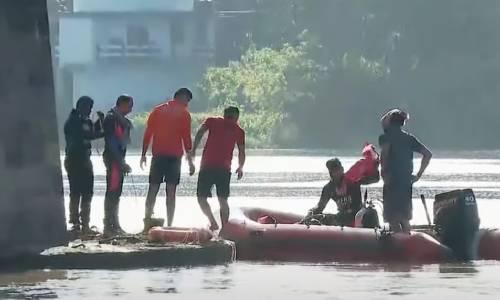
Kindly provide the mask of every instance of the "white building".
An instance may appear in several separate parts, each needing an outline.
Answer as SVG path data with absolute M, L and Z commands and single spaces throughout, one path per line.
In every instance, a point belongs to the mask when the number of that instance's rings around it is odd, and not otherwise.
M 59 18 L 55 50 L 57 91 L 61 111 L 67 111 L 80 95 L 88 95 L 96 99 L 96 109 L 107 109 L 113 105 L 118 95 L 126 93 L 135 97 L 135 110 L 150 110 L 153 104 L 163 102 L 180 86 L 193 87 L 198 82 L 203 71 L 212 60 L 215 47 L 215 17 L 211 1 L 190 0 L 73 0 L 73 13 L 64 14 Z

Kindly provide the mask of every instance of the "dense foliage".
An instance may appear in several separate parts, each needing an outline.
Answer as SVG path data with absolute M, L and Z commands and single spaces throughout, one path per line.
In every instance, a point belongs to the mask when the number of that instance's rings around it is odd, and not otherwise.
M 268 141 L 287 147 L 355 147 L 366 141 L 375 142 L 380 129 L 378 120 L 383 111 L 395 106 L 409 110 L 411 117 L 409 128 L 433 148 L 494 148 L 500 145 L 495 133 L 500 126 L 498 115 L 500 108 L 498 79 L 500 74 L 500 37 L 497 33 L 500 22 L 500 2 L 491 0 L 481 1 L 453 0 L 434 1 L 388 0 L 379 1 L 327 0 L 250 0 L 256 12 L 252 24 L 247 29 L 250 42 L 244 45 L 243 55 L 239 63 L 208 70 L 203 85 L 210 101 L 215 107 L 227 103 L 236 103 L 248 111 L 256 111 L 261 103 L 269 102 L 262 113 L 277 114 L 278 120 L 268 132 Z M 217 6 L 222 9 L 230 3 L 230 9 L 249 9 L 249 1 L 219 1 Z M 296 66 L 298 60 L 306 66 L 298 65 L 296 76 L 288 76 L 290 66 Z M 291 49 L 300 55 L 290 57 L 279 53 L 289 53 Z M 262 63 L 247 62 L 257 56 Z M 294 133 L 280 132 L 280 127 Z

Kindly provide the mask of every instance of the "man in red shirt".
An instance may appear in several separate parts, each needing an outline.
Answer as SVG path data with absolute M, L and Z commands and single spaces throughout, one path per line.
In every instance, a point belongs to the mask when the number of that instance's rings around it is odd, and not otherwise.
M 169 101 L 154 108 L 148 118 L 147 124 L 144 135 L 142 154 L 140 165 L 142 169 L 146 163 L 146 155 L 152 139 L 152 159 L 149 178 L 149 186 L 145 208 L 144 231 L 149 230 L 157 196 L 161 183 L 166 182 L 166 187 L 167 199 L 166 203 L 167 209 L 167 223 L 169 227 L 172 225 L 175 211 L 176 193 L 176 188 L 180 181 L 181 165 L 181 159 L 184 153 L 189 153 L 192 147 L 191 132 L 191 117 L 188 109 L 188 105 L 192 98 L 192 94 L 190 90 L 186 88 L 181 88 L 174 94 L 174 99 Z M 187 156 L 190 168 L 190 175 L 194 174 L 195 169 L 190 156 Z
M 203 212 L 208 218 L 211 224 L 210 229 L 215 230 L 219 229 L 207 200 L 211 195 L 211 189 L 215 184 L 220 207 L 220 212 L 222 227 L 226 224 L 229 218 L 229 212 L 228 199 L 230 192 L 231 165 L 234 147 L 237 144 L 239 152 L 238 156 L 239 160 L 239 165 L 236 171 L 238 180 L 242 178 L 243 174 L 243 168 L 245 161 L 245 131 L 238 125 L 239 113 L 239 108 L 230 106 L 224 110 L 224 118 L 207 118 L 198 131 L 196 135 L 191 156 L 195 157 L 195 152 L 204 134 L 208 131 L 209 135 L 203 152 L 197 187 L 198 202 Z

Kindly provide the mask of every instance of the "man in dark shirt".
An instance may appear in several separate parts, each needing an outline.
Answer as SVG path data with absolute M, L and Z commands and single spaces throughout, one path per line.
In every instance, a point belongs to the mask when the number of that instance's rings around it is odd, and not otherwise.
M 398 109 L 393 109 L 384 115 L 381 120 L 384 133 L 379 138 L 379 143 L 381 147 L 381 172 L 384 182 L 383 192 L 384 208 L 384 218 L 394 232 L 410 232 L 410 225 L 409 221 L 412 219 L 412 184 L 420 179 L 430 162 L 432 155 L 428 148 L 421 143 L 416 137 L 402 130 L 402 126 L 405 124 L 408 118 L 408 114 Z M 413 175 L 413 155 L 414 151 L 423 155 L 420 168 L 416 175 Z
M 123 234 L 125 233 L 120 225 L 118 216 L 120 199 L 123 185 L 124 175 L 131 172 L 131 168 L 125 161 L 125 157 L 130 138 L 131 123 L 125 116 L 132 111 L 133 103 L 133 97 L 126 95 L 120 95 L 117 100 L 115 107 L 108 112 L 104 120 L 105 146 L 103 157 L 106 168 L 106 179 L 107 185 L 104 204 L 105 215 L 104 220 L 104 236 L 111 236 Z
M 79 231 L 81 228 L 84 234 L 91 232 L 89 227 L 91 204 L 93 193 L 94 178 L 92 162 L 90 158 L 91 154 L 91 141 L 103 137 L 102 124 L 104 116 L 102 112 L 97 112 L 99 119 L 95 124 L 89 118 L 94 103 L 93 99 L 87 96 L 81 96 L 76 103 L 76 108 L 72 110 L 64 126 L 64 133 L 66 142 L 64 166 L 67 172 L 70 188 L 69 221 L 72 225 L 72 231 Z
M 337 206 L 338 213 L 335 216 L 333 222 L 327 222 L 331 225 L 353 226 L 356 213 L 360 210 L 362 206 L 361 185 L 378 182 L 379 178 L 378 173 L 373 177 L 365 178 L 358 182 L 347 182 L 344 178 L 344 169 L 338 157 L 327 161 L 326 166 L 329 172 L 331 179 L 323 188 L 319 202 L 315 207 L 311 209 L 305 219 L 311 218 L 315 215 L 321 214 L 328 203 L 332 199 L 334 200 Z

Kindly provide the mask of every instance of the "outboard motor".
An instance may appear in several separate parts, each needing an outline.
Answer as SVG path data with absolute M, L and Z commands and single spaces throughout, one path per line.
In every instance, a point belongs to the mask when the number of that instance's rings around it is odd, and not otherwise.
M 436 195 L 433 208 L 435 229 L 439 239 L 441 242 L 452 249 L 458 259 L 466 260 L 470 260 L 474 258 L 474 252 L 473 245 L 474 239 L 479 229 L 480 220 L 478 214 L 477 204 L 474 193 L 471 189 L 465 189 L 463 190 L 457 190 Z

